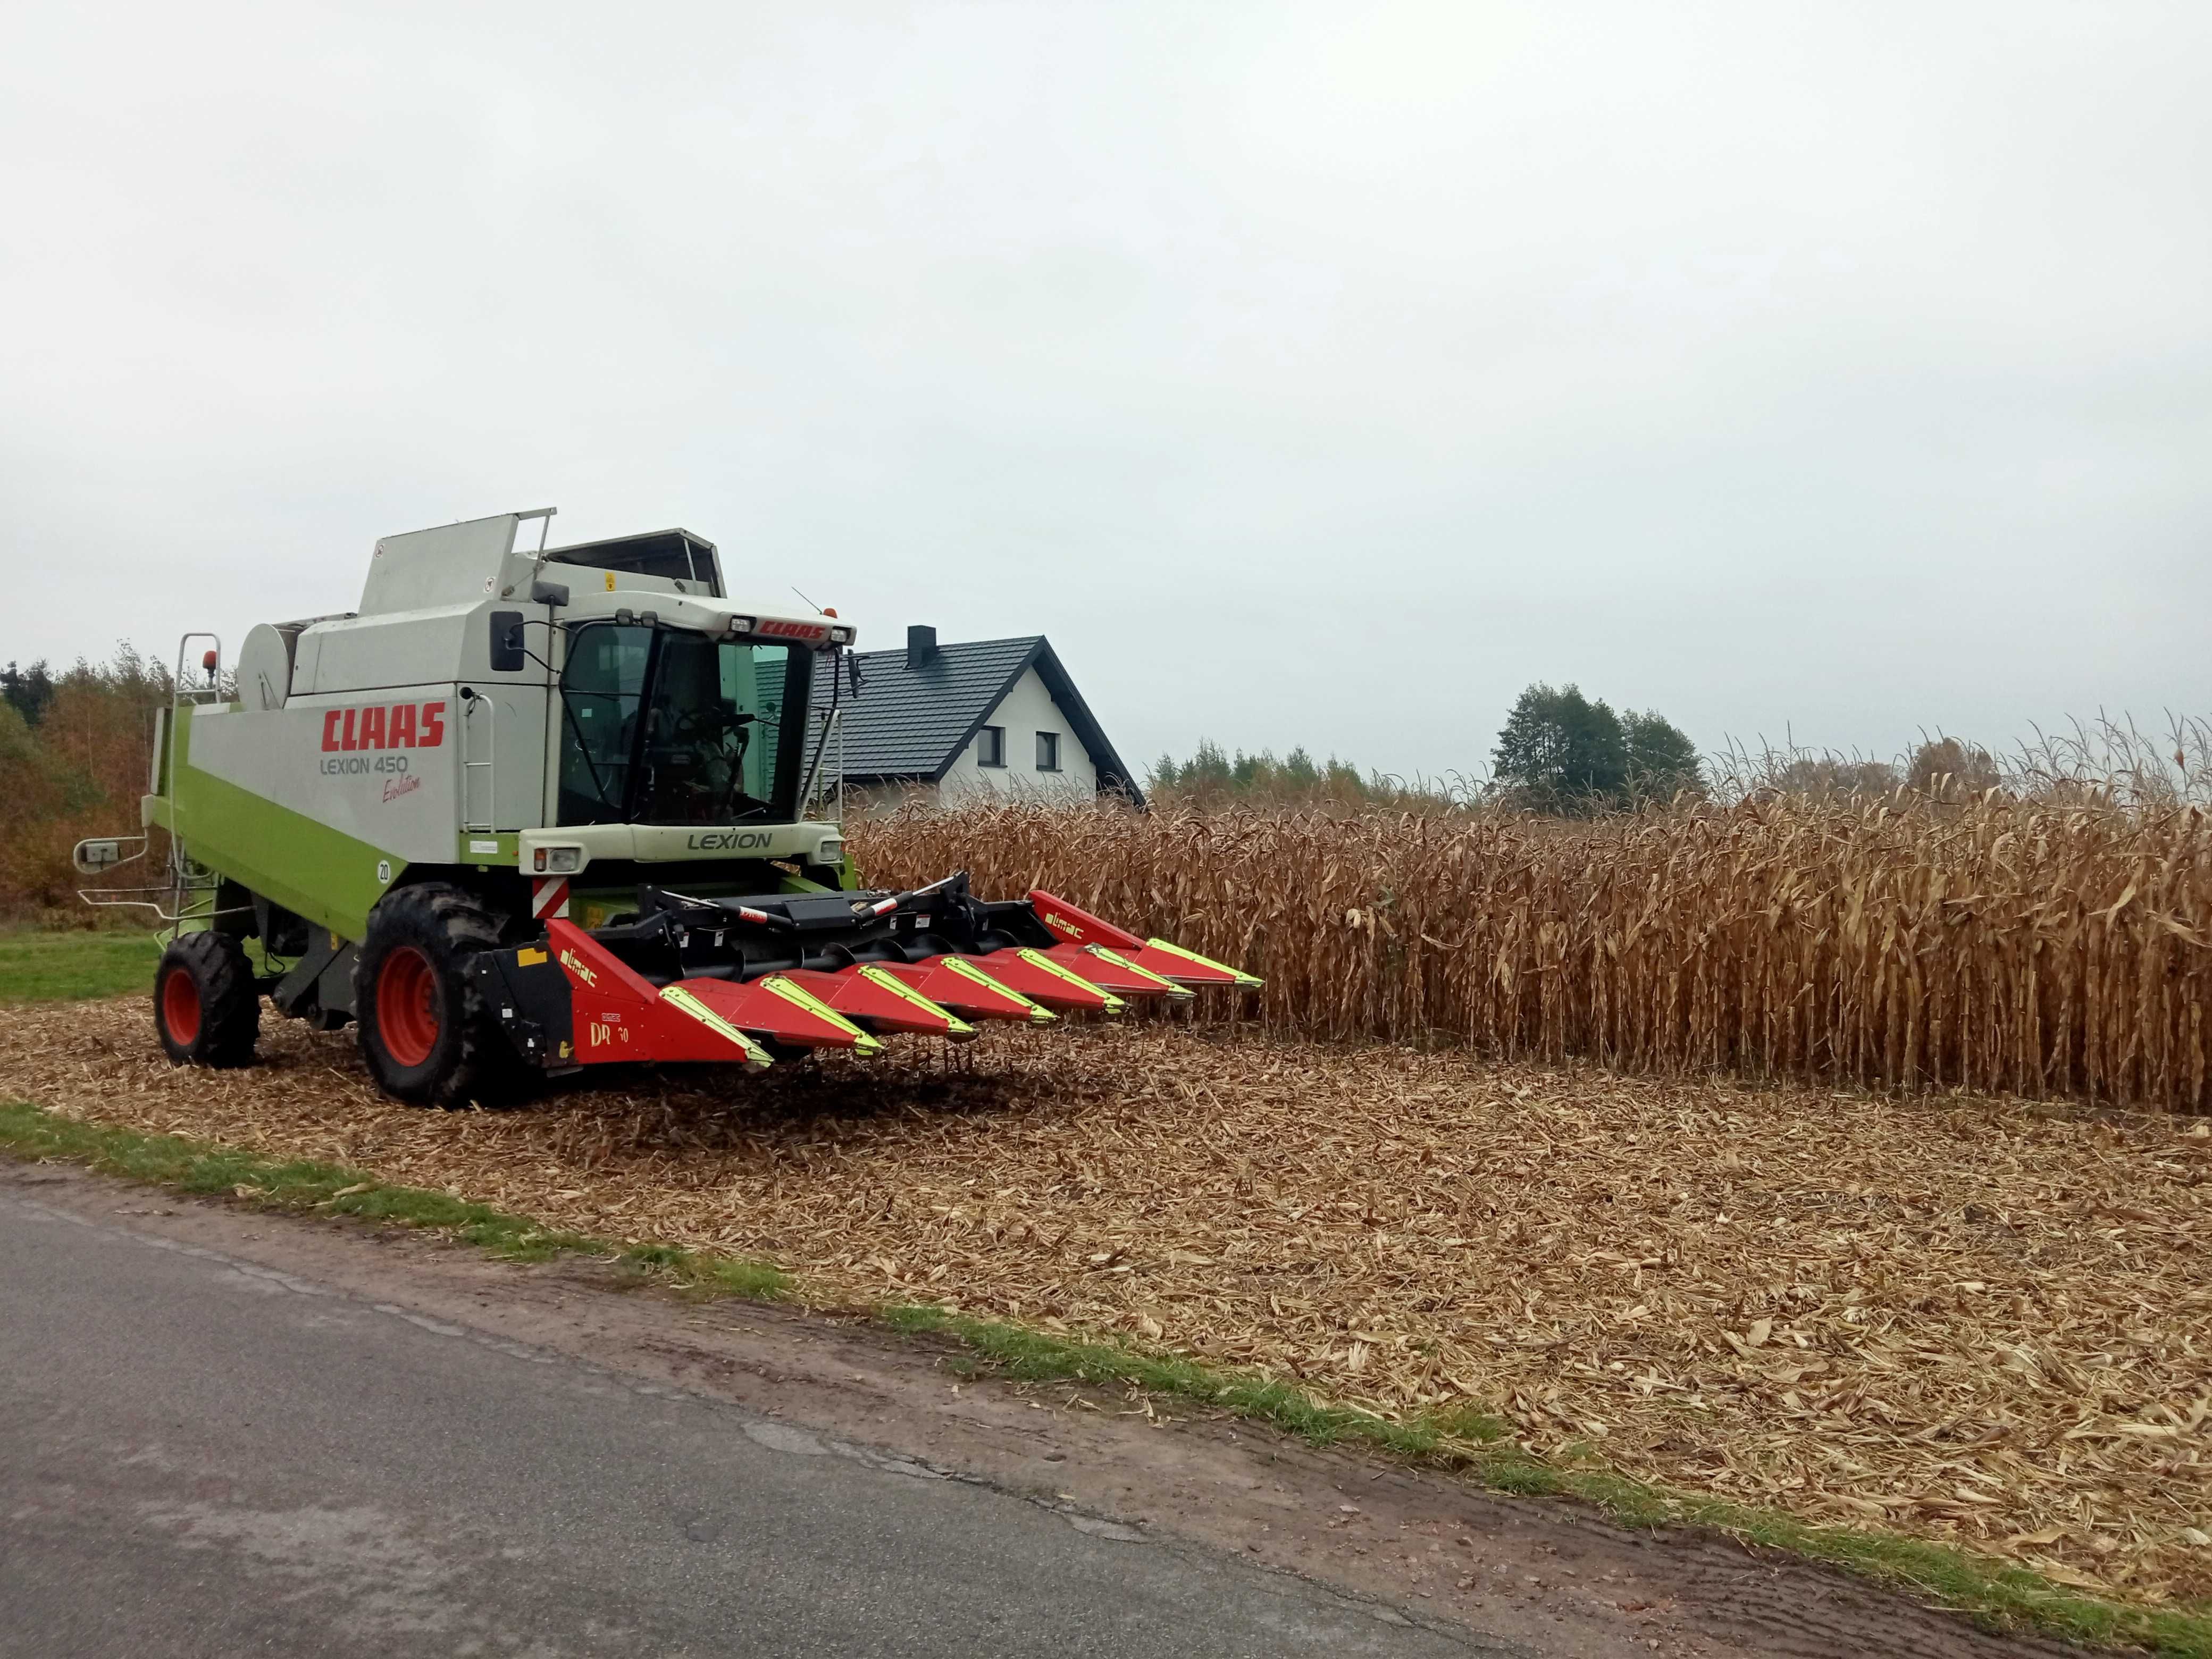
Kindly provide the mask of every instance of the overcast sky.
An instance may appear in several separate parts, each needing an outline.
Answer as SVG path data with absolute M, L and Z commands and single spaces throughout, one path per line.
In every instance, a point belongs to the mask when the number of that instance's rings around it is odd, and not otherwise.
M 350 608 L 378 534 L 551 503 L 560 540 L 681 523 L 720 543 L 735 587 L 834 604 L 878 647 L 928 621 L 947 639 L 1046 632 L 1128 760 L 1212 738 L 1432 773 L 1480 764 L 1518 689 L 1542 678 L 1670 715 L 1704 746 L 1759 733 L 1891 755 L 1929 726 L 1994 739 L 2098 708 L 2212 713 L 2212 5 L 2188 3 L 1316 4 L 237 5 L 9 6 L 0 33 L 0 658 L 103 656 L 118 637 L 173 653 L 177 632 Z

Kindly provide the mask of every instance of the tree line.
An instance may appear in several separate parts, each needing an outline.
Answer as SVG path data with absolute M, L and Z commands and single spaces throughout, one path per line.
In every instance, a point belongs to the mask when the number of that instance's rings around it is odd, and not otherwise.
M 1187 762 L 1164 754 L 1147 777 L 1147 793 L 1156 798 L 1198 805 L 1238 802 L 1402 807 L 1456 807 L 1492 801 L 1563 816 L 1581 816 L 1683 796 L 1703 797 L 1707 787 L 1704 769 L 1692 739 L 1656 711 L 1619 714 L 1603 700 L 1592 702 L 1574 684 L 1558 689 L 1541 684 L 1527 687 L 1510 713 L 1485 769 L 1407 779 L 1360 768 L 1334 756 L 1317 763 L 1302 745 L 1279 760 L 1271 750 L 1228 753 L 1211 740 L 1202 741 Z
M 2165 738 L 2150 738 L 2112 720 L 2024 744 L 2009 760 L 1956 737 L 1931 735 L 1892 762 L 1791 748 L 1731 746 L 1716 757 L 1702 757 L 1689 736 L 1656 709 L 1619 711 L 1577 686 L 1537 683 L 1518 696 L 1480 770 L 1409 780 L 1359 768 L 1334 756 L 1318 763 L 1301 746 L 1279 760 L 1270 751 L 1231 753 L 1206 739 L 1187 762 L 1164 755 L 1149 773 L 1146 793 L 1164 803 L 1203 806 L 1252 804 L 1441 810 L 1490 805 L 1576 818 L 1680 801 L 1782 793 L 1808 797 L 1912 795 L 1956 801 L 1999 787 L 2018 794 L 2147 803 L 2212 798 L 2212 736 L 2203 722 L 2182 721 Z
M 70 867 L 70 849 L 81 836 L 135 831 L 149 771 L 153 713 L 170 701 L 172 679 L 167 668 L 125 646 L 106 664 L 78 663 L 58 672 L 42 660 L 26 669 L 11 661 L 0 672 L 0 915 L 28 911 L 73 921 L 88 921 L 93 915 L 75 899 L 82 880 Z

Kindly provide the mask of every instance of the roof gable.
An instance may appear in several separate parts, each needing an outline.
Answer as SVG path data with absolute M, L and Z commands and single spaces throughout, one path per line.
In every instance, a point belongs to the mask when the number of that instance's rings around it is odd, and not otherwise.
M 847 681 L 841 688 L 845 775 L 855 781 L 897 776 L 939 781 L 1026 671 L 1033 667 L 1093 761 L 1102 788 L 1118 786 L 1135 797 L 1136 786 L 1046 639 L 1042 635 L 940 644 L 927 664 L 911 669 L 905 649 L 857 653 L 862 687 L 856 701 Z M 831 701 L 828 675 L 817 678 L 811 696 L 818 706 Z

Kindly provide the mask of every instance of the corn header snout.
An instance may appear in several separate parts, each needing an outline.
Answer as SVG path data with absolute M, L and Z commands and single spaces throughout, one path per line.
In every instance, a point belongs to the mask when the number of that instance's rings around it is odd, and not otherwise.
M 639 890 L 636 908 L 592 931 L 556 916 L 540 942 L 477 955 L 471 970 L 517 1053 L 551 1068 L 614 1061 L 722 1060 L 763 1068 L 780 1055 L 823 1048 L 874 1053 L 890 1035 L 914 1034 L 968 1041 L 987 1020 L 1047 1025 L 1068 1014 L 1119 1015 L 1137 1001 L 1188 1002 L 1200 988 L 1256 988 L 1258 980 L 1164 940 L 1139 939 L 1041 890 L 1018 901 L 978 901 L 961 873 L 912 891 L 699 897 L 648 884 Z

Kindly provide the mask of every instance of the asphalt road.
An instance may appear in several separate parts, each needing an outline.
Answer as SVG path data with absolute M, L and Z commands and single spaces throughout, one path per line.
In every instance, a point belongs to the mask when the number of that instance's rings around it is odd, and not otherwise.
M 0 1197 L 0 1656 L 485 1655 L 1461 1655 L 1500 1649 L 1218 1553 L 1137 1543 L 1115 1528 L 669 1387 L 493 1336 L 10 1192 Z

